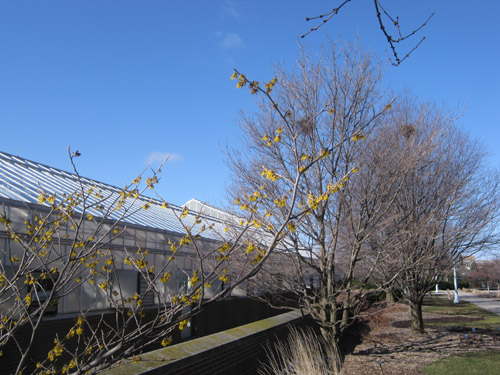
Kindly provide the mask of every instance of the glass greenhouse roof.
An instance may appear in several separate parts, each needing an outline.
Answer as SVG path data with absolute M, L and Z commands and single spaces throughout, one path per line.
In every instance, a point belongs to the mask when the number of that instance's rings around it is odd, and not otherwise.
M 0 152 L 0 199 L 4 199 L 50 207 L 48 202 L 39 203 L 39 197 L 42 192 L 56 196 L 56 202 L 60 201 L 63 194 L 69 195 L 82 191 L 81 184 L 85 193 L 90 189 L 106 199 L 99 198 L 94 194 L 88 194 L 87 206 L 94 206 L 101 205 L 103 209 L 90 208 L 85 212 L 99 218 L 119 199 L 122 189 L 74 174 L 2 152 Z M 126 223 L 184 234 L 187 233 L 177 217 L 183 212 L 183 207 L 167 204 L 167 208 L 162 207 L 164 202 L 144 196 L 139 196 L 135 198 L 127 198 L 124 207 L 129 213 L 122 221 Z M 214 224 L 215 232 L 222 233 L 225 224 L 215 218 L 201 214 L 204 224 Z M 196 212 L 191 211 L 182 220 L 183 224 L 194 228 Z M 124 210 L 113 210 L 108 216 L 110 220 L 119 220 Z M 214 232 L 211 236 L 209 231 L 204 233 L 206 237 L 214 237 Z M 79 206 L 76 210 L 81 213 L 83 207 Z M 149 209 L 143 209 L 146 204 Z

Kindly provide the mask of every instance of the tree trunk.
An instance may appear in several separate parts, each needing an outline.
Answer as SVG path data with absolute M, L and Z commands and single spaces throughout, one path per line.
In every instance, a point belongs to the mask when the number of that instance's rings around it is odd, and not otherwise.
M 394 295 L 391 289 L 386 289 L 385 292 L 385 302 L 390 303 L 394 303 L 395 301 Z
M 346 330 L 349 325 L 349 306 L 343 306 L 342 313 L 342 318 L 340 328 L 340 334 L 341 334 Z
M 330 345 L 326 348 L 326 352 L 328 359 L 329 363 L 334 375 L 338 375 L 341 373 L 341 369 L 343 364 L 343 357 L 340 350 L 338 343 L 334 340 L 333 340 L 329 343 Z
M 410 302 L 411 328 L 413 332 L 418 333 L 425 333 L 423 318 L 422 311 L 422 300 L 414 302 Z

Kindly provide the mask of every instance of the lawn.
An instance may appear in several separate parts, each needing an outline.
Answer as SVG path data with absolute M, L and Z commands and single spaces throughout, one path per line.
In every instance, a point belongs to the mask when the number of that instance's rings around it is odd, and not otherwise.
M 440 375 L 444 374 L 463 375 L 496 375 L 500 373 L 500 352 L 475 352 L 462 355 L 448 357 L 438 361 L 426 367 L 422 370 L 425 375 Z
M 442 322 L 434 320 L 425 323 L 429 326 L 458 326 L 466 328 L 474 328 L 494 331 L 498 332 L 500 325 L 500 316 L 497 315 L 482 309 L 468 302 L 461 302 L 455 305 L 452 301 L 445 298 L 439 298 L 433 297 L 424 300 L 423 312 L 437 314 L 447 316 L 447 320 Z M 465 317 L 469 319 L 463 319 L 462 317 Z
M 429 313 L 442 315 L 444 319 L 431 319 L 425 324 L 428 326 L 452 327 L 460 329 L 473 337 L 472 328 L 476 328 L 478 333 L 494 336 L 500 335 L 500 316 L 484 310 L 473 304 L 466 302 L 462 302 L 455 304 L 450 299 L 433 297 L 425 300 L 423 309 L 424 313 Z M 458 355 L 446 357 L 422 369 L 423 373 L 427 375 L 449 374 L 464 375 L 495 375 L 500 374 L 500 351 L 487 351 L 483 352 L 474 352 Z

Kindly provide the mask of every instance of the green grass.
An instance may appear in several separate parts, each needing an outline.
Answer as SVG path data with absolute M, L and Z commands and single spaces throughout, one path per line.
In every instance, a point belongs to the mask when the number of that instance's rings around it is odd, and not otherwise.
M 498 375 L 500 372 L 500 352 L 477 352 L 463 355 L 448 357 L 438 361 L 422 369 L 422 372 L 426 375 L 441 375 L 445 374 L 462 375 Z
M 452 301 L 445 298 L 431 297 L 424 300 L 423 312 L 438 314 L 445 316 L 458 316 L 456 321 L 433 323 L 426 323 L 426 325 L 451 326 L 458 326 L 470 328 L 478 328 L 497 331 L 500 326 L 500 316 L 485 310 L 473 304 L 466 302 L 461 302 L 455 305 Z M 478 320 L 467 322 L 460 321 L 459 315 L 474 318 L 479 318 Z

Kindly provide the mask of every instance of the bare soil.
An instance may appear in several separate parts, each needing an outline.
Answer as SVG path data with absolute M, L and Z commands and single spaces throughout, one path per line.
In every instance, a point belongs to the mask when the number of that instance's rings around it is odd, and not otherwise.
M 420 369 L 444 357 L 466 353 L 473 351 L 500 350 L 500 338 L 496 332 L 488 332 L 480 329 L 474 334 L 468 329 L 460 328 L 459 321 L 470 321 L 476 318 L 461 316 L 450 317 L 436 314 L 424 313 L 424 323 L 457 322 L 456 327 L 448 327 L 436 325 L 431 326 L 426 323 L 426 333 L 420 335 L 412 333 L 409 327 L 409 308 L 401 304 L 393 304 L 379 309 L 369 314 L 362 326 L 347 339 L 347 346 L 351 346 L 350 354 L 346 355 L 342 373 L 346 375 L 363 375 L 370 374 L 393 375 L 410 375 L 421 374 Z

